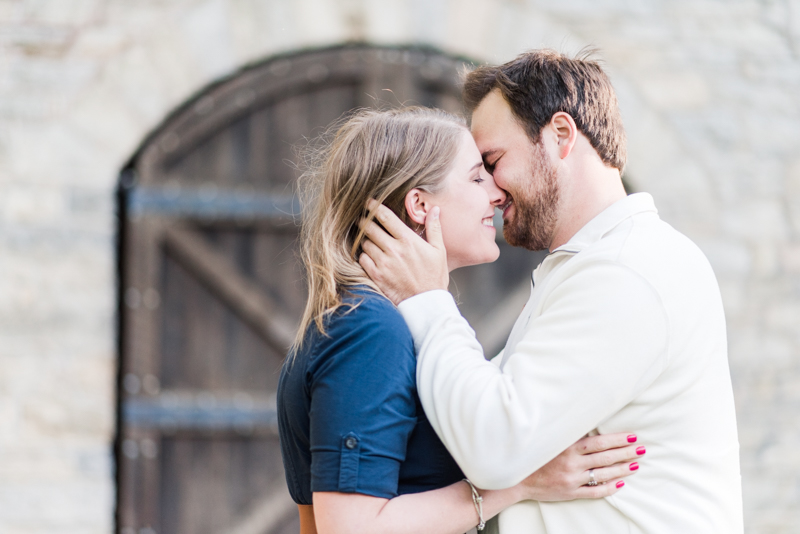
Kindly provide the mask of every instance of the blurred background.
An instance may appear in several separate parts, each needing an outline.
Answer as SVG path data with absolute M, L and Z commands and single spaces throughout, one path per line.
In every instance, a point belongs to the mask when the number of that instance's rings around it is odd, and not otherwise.
M 135 0 L 0 0 L 0 531 L 4 533 L 271 534 L 297 532 L 296 509 L 286 493 L 276 433 L 274 393 L 280 366 L 304 300 L 302 275 L 295 256 L 297 150 L 333 120 L 354 107 L 417 104 L 460 111 L 459 72 L 473 64 L 503 62 L 528 49 L 545 46 L 571 53 L 595 45 L 617 90 L 629 139 L 628 190 L 651 192 L 663 218 L 699 244 L 717 272 L 726 309 L 731 366 L 739 422 L 746 533 L 800 533 L 800 0 L 559 0 Z M 454 273 L 452 288 L 489 354 L 499 350 L 529 290 L 529 274 L 541 256 L 510 248 L 500 239 L 501 261 Z

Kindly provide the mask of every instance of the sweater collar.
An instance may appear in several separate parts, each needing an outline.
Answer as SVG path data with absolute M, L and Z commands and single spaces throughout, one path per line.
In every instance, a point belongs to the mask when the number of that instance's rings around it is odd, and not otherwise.
M 614 203 L 592 219 L 583 227 L 565 244 L 553 250 L 551 254 L 559 252 L 577 253 L 600 240 L 606 234 L 627 219 L 635 215 L 648 212 L 658 213 L 652 197 L 649 193 L 634 193 Z

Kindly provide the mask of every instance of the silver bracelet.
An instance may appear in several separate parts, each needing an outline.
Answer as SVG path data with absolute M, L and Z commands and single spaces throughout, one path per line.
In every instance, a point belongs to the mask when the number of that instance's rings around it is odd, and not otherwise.
M 483 512 L 482 505 L 483 499 L 471 481 L 465 478 L 464 480 L 470 487 L 474 506 L 479 518 L 479 522 L 476 528 L 479 531 L 483 531 L 486 524 L 483 517 Z

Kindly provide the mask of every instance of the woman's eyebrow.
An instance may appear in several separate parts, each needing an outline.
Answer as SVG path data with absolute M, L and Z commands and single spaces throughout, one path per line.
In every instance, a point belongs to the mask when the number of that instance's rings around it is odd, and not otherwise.
M 484 162 L 482 160 L 478 162 L 471 167 L 468 172 L 470 172 L 482 166 Z

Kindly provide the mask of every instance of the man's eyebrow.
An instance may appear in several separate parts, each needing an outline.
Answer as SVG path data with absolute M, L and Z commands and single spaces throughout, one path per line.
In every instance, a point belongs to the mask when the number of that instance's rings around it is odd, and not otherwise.
M 485 161 L 491 156 L 499 152 L 499 149 L 490 149 L 483 152 L 482 152 L 481 156 L 484 161 Z

